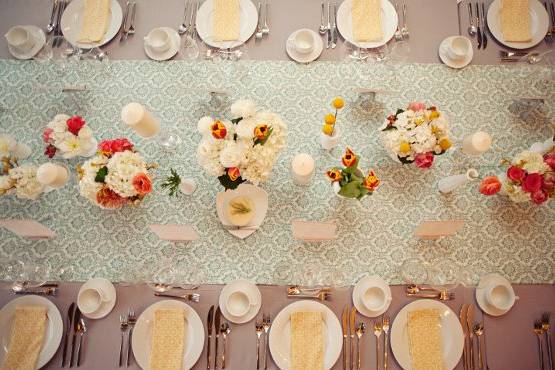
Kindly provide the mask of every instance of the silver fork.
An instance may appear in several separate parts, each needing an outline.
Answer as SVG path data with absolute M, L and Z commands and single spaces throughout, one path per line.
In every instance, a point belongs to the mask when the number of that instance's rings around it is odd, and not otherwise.
M 128 310 L 128 312 L 127 319 L 129 328 L 128 341 L 127 351 L 126 362 L 126 367 L 129 367 L 130 351 L 132 340 L 133 329 L 136 322 L 136 317 L 134 311 L 134 310 L 131 306 Z
M 544 38 L 544 39 L 547 43 L 551 43 L 552 41 L 552 27 L 548 27 L 548 30 L 546 35 Z M 547 13 L 549 14 L 550 13 L 548 7 L 547 2 L 544 1 L 543 3 Z M 552 25 L 554 29 L 555 27 L 555 25 L 553 24 Z M 552 24 L 553 20 L 550 16 Z
M 269 35 L 270 31 L 270 29 L 267 22 L 268 20 L 268 9 L 269 11 L 268 2 L 270 0 L 266 0 L 265 6 L 264 23 L 262 30 L 263 35 Z
M 257 366 L 257 370 L 260 370 L 260 339 L 262 334 L 264 330 L 263 322 L 256 322 L 255 327 L 255 329 L 257 337 L 257 353 L 256 358 Z
M 120 315 L 120 321 L 121 339 L 120 343 L 119 360 L 119 367 L 122 367 L 123 363 L 123 351 L 125 335 L 128 326 L 127 317 L 126 315 Z
M 187 32 L 188 26 L 184 23 L 186 22 L 186 18 L 188 6 L 188 0 L 185 0 L 185 4 L 183 18 L 182 22 L 178 28 L 178 34 L 181 35 L 185 34 Z
M 395 40 L 397 41 L 401 41 L 403 38 L 400 28 L 401 20 L 398 18 L 400 18 L 399 14 L 398 5 L 399 4 L 395 3 L 395 9 L 397 13 L 398 19 L 398 23 L 397 28 L 394 34 Z
M 263 314 L 263 326 L 265 335 L 264 356 L 264 370 L 268 369 L 267 368 L 267 357 L 268 353 L 267 350 L 269 345 L 268 336 L 268 332 L 270 328 L 271 324 L 271 319 L 270 315 Z
M 258 3 L 258 19 L 257 30 L 255 34 L 255 39 L 257 40 L 261 40 L 263 36 L 262 25 L 262 14 L 261 16 L 262 9 L 262 5 L 260 1 Z
M 183 295 L 177 294 L 173 294 L 156 292 L 155 291 L 154 295 L 160 297 L 169 297 L 183 299 L 187 301 L 195 302 L 195 303 L 200 301 L 200 294 L 196 293 L 182 294 Z
M 135 34 L 134 22 L 135 18 L 136 8 L 136 2 L 134 1 L 131 6 L 131 10 L 129 27 L 126 33 L 126 38 L 131 35 L 131 36 Z
M 401 30 L 401 31 L 403 38 L 409 38 L 409 32 L 408 27 L 406 24 L 407 17 L 406 16 L 406 5 L 404 2 L 403 7 L 403 26 Z

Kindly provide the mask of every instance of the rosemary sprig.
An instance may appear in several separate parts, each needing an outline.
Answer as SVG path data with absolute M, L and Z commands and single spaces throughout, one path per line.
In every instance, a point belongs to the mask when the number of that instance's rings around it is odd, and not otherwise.
M 231 213 L 235 215 L 236 214 L 245 214 L 251 212 L 251 208 L 247 205 L 241 202 L 235 201 L 230 202 L 231 209 Z
M 171 175 L 167 177 L 161 185 L 161 186 L 164 190 L 168 190 L 169 195 L 172 196 L 177 196 L 178 194 L 179 187 L 181 182 L 181 178 L 173 168 L 170 168 Z

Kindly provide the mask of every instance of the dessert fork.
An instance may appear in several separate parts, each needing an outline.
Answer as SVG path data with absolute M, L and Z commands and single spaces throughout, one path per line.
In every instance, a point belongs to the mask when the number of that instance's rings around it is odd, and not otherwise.
M 383 316 L 382 321 L 382 327 L 384 334 L 384 362 L 383 369 L 386 370 L 388 369 L 388 346 L 389 330 L 390 320 L 388 316 Z
M 130 307 L 128 310 L 128 314 L 127 318 L 129 329 L 128 339 L 128 343 L 126 359 L 126 367 L 129 367 L 130 351 L 132 340 L 133 329 L 137 319 L 133 308 Z
M 268 369 L 267 368 L 267 358 L 268 354 L 267 350 L 269 345 L 268 338 L 268 332 L 270 328 L 271 324 L 271 319 L 270 315 L 263 314 L 263 325 L 265 336 L 264 357 L 264 370 Z
M 256 352 L 257 350 L 256 358 L 257 366 L 257 370 L 260 370 L 260 339 L 262 334 L 264 330 L 263 322 L 256 322 L 255 327 L 255 329 L 257 337 L 257 343 Z
M 127 317 L 126 315 L 120 315 L 120 324 L 121 338 L 120 342 L 119 361 L 119 367 L 122 367 L 123 361 L 123 350 L 125 335 L 128 326 Z
M 540 369 L 543 370 L 545 369 L 544 365 L 543 346 L 543 336 L 544 330 L 543 332 L 542 322 L 538 320 L 539 321 L 535 321 L 533 329 L 538 339 L 538 346 L 540 362 Z
M 546 312 L 544 312 L 542 316 L 542 328 L 545 334 L 547 351 L 550 368 L 550 369 L 554 369 L 554 363 L 551 343 L 550 332 L 550 313 Z
M 379 321 L 374 321 L 374 334 L 376 337 L 376 369 L 379 369 L 379 362 L 380 342 L 380 338 L 382 331 L 383 327 L 381 322 Z
M 268 11 L 269 9 L 268 4 L 268 0 L 266 0 L 265 7 L 264 24 L 262 28 L 262 34 L 265 35 L 269 35 L 270 31 L 270 29 L 267 22 L 268 22 Z
M 200 301 L 200 294 L 196 293 L 184 294 L 183 295 L 175 294 L 163 293 L 155 292 L 154 295 L 160 297 L 169 297 L 183 299 L 187 301 L 195 302 L 196 303 Z

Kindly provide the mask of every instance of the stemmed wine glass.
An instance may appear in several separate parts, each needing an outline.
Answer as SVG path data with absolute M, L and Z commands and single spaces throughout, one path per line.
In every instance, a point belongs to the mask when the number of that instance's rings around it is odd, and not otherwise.
M 429 265 L 429 285 L 434 289 L 443 293 L 445 292 L 449 292 L 457 288 L 460 284 L 462 280 L 462 273 L 460 268 L 455 264 L 453 262 L 446 259 L 442 259 Z

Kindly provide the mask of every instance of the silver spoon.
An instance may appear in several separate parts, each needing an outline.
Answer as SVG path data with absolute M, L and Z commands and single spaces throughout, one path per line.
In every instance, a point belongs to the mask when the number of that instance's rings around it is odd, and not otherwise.
M 319 27 L 319 32 L 322 36 L 323 35 L 327 32 L 327 28 L 325 24 L 324 17 L 325 10 L 324 7 L 324 2 L 322 2 L 321 5 L 321 23 Z
M 186 33 L 188 28 L 186 24 L 185 24 L 188 5 L 188 4 L 187 0 L 186 0 L 184 12 L 183 16 L 183 20 L 179 27 L 178 28 L 178 34 L 181 35 L 185 34 Z
M 398 7 L 398 6 L 397 2 L 395 5 L 395 9 L 397 13 L 398 17 L 398 23 L 397 28 L 394 34 L 395 40 L 397 41 L 401 41 L 403 38 L 402 31 L 401 33 L 400 26 L 400 19 Z
M 223 344 L 222 361 L 221 368 L 224 369 L 226 368 L 225 358 L 226 352 L 226 348 L 227 336 L 231 333 L 231 329 L 230 325 L 226 322 L 225 322 L 221 324 L 220 329 L 220 333 L 222 334 L 223 340 Z
M 409 38 L 409 33 L 408 28 L 406 24 L 407 19 L 406 14 L 406 4 L 403 4 L 403 26 L 401 30 L 401 31 L 403 38 Z
M 468 32 L 471 37 L 475 36 L 477 32 L 477 27 L 474 25 L 473 20 L 472 6 L 470 2 L 468 3 L 469 13 L 469 20 L 470 24 L 468 28 Z
M 58 0 L 54 0 L 53 2 L 53 6 L 52 10 L 51 17 L 49 24 L 46 27 L 46 29 L 47 33 L 51 33 L 55 28 L 56 27 L 56 23 L 55 23 L 58 7 Z

